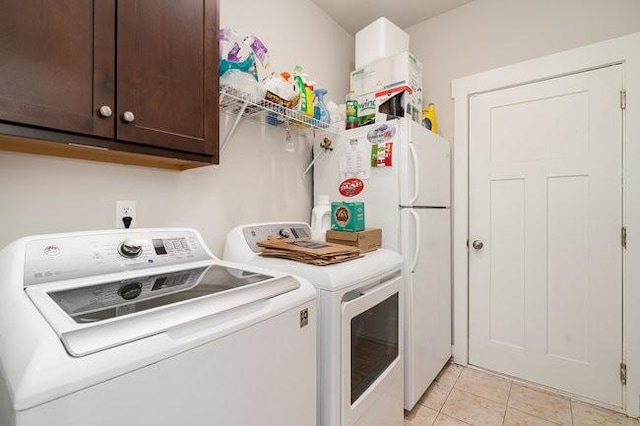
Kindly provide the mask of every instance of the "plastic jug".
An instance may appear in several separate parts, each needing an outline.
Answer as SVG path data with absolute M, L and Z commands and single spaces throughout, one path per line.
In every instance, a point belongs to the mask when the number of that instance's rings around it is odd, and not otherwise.
M 331 221 L 331 207 L 328 195 L 320 195 L 316 207 L 313 207 L 311 221 L 311 239 L 319 241 L 326 241 L 326 231 L 330 229 Z

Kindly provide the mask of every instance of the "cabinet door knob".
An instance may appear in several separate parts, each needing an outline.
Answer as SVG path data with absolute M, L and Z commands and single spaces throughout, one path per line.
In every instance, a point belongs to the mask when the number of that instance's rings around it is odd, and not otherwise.
M 135 119 L 135 117 L 133 113 L 129 111 L 125 111 L 122 117 L 123 121 L 130 123 L 134 121 Z
M 104 105 L 99 108 L 99 112 L 101 116 L 107 118 L 112 116 L 112 110 L 109 106 L 105 105 Z

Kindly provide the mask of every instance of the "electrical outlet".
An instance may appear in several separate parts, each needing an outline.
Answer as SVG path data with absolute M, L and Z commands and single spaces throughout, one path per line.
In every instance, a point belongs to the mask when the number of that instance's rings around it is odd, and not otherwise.
M 127 217 L 131 217 L 131 222 L 129 228 L 135 228 L 137 220 L 136 215 L 136 201 L 116 201 L 116 228 L 123 229 L 121 228 L 126 228 L 124 223 L 123 218 Z

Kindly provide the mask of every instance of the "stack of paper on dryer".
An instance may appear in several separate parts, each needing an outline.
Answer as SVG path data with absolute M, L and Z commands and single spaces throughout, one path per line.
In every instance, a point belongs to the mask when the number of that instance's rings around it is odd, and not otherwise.
M 361 256 L 361 252 L 358 248 L 337 244 L 316 241 L 308 239 L 278 238 L 270 238 L 257 243 L 262 249 L 261 255 L 268 257 L 278 257 L 307 263 L 319 266 L 323 266 L 347 261 Z

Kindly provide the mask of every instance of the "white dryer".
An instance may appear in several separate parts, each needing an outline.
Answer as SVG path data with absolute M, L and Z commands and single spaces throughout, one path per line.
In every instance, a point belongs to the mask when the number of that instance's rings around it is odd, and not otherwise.
M 298 426 L 315 424 L 316 409 L 316 291 L 309 283 L 285 273 L 219 261 L 212 255 L 197 232 L 189 229 L 141 229 L 45 235 L 20 239 L 0 251 L 0 426 L 90 426 L 135 425 L 139 426 L 212 425 Z
M 318 426 L 399 426 L 404 424 L 403 396 L 403 326 L 401 306 L 402 278 L 402 257 L 395 251 L 380 249 L 348 262 L 327 266 L 316 266 L 283 259 L 260 257 L 257 242 L 273 235 L 307 238 L 311 235 L 309 225 L 298 222 L 278 222 L 239 226 L 228 233 L 226 240 L 223 259 L 282 271 L 303 277 L 316 287 L 318 292 Z

